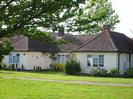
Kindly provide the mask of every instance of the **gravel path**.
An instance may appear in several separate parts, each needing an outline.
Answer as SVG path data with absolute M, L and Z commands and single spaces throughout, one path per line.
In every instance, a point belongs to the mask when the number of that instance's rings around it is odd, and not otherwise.
M 43 81 L 52 82 L 61 83 L 74 84 L 88 85 L 94 85 L 107 86 L 133 86 L 133 84 L 118 84 L 112 83 L 100 82 L 96 82 L 82 81 L 78 81 L 70 80 L 72 81 L 68 80 L 70 81 L 64 80 L 56 80 L 50 79 L 40 78 L 36 78 L 22 77 L 15 77 L 17 78 L 9 77 L 3 77 L 1 78 L 12 79 L 16 79 L 25 80 L 38 81 Z

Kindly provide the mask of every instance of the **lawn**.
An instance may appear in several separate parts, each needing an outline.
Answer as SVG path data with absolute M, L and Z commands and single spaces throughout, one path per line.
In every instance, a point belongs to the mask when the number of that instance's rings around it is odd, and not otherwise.
M 18 79 L 6 79 L 0 78 L 0 99 L 133 99 L 133 87 L 120 87 L 104 86 L 86 85 L 72 84 L 56 83 L 52 82 L 38 81 L 17 80 Z
M 81 76 L 74 76 L 66 75 L 60 72 L 22 72 L 6 71 L 2 71 L 1 69 L 0 73 L 0 77 L 4 77 L 2 76 L 7 77 L 15 78 L 19 77 L 34 78 L 38 78 L 57 80 L 72 80 L 76 81 L 74 80 L 78 81 L 76 80 L 81 81 L 86 81 L 97 82 L 101 82 L 114 83 L 118 83 L 129 84 L 133 84 L 133 79 L 131 78 L 113 78 L 97 77 Z
M 111 82 L 116 83 L 116 81 L 123 83 L 131 83 L 133 80 L 131 79 L 117 78 L 102 78 L 96 77 L 71 76 L 67 76 L 62 73 L 54 72 L 33 73 L 25 72 L 4 71 L 3 71 L 0 71 L 0 99 L 133 99 L 133 87 L 111 86 L 102 86 L 90 85 L 72 84 L 61 83 L 53 82 L 42 81 L 28 80 L 21 80 L 16 78 L 19 78 L 26 77 L 50 79 L 67 80 L 77 80 L 90 81 Z M 3 78 L 5 77 L 10 77 L 8 78 Z

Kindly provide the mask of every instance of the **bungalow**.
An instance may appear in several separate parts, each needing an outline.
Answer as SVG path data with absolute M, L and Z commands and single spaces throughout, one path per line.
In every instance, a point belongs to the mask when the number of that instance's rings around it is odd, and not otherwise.
M 106 25 L 105 25 L 101 33 L 94 35 L 76 35 L 59 33 L 59 34 L 54 36 L 58 39 L 62 39 L 69 42 L 62 44 L 58 46 L 42 42 L 40 42 L 36 40 L 29 39 L 28 37 L 22 36 L 18 36 L 13 39 L 14 49 L 8 56 L 5 56 L 4 60 L 5 64 L 14 64 L 14 68 L 18 68 L 28 70 L 32 70 L 38 67 L 42 69 L 50 69 L 52 64 L 54 63 L 65 64 L 66 61 L 70 52 L 74 52 L 76 56 L 78 61 L 80 62 L 81 68 L 81 72 L 86 73 L 90 73 L 93 68 L 101 68 L 109 70 L 113 68 L 116 68 L 122 73 L 126 72 L 129 67 L 133 65 L 133 41 L 122 33 L 114 32 L 110 30 L 110 26 Z

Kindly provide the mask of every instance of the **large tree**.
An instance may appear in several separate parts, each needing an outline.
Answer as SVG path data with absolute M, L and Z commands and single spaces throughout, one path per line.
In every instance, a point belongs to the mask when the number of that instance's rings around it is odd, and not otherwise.
M 101 30 L 102 30 L 103 25 L 111 25 L 112 27 L 112 29 L 114 29 L 116 24 L 119 23 L 118 15 L 115 12 L 112 7 L 112 3 L 108 0 L 86 0 L 86 3 L 81 5 L 76 14 L 75 19 L 73 19 L 73 20 L 69 26 L 68 31 L 75 31 L 83 33 L 93 34 L 97 33 Z M 70 22 L 69 20 L 68 24 Z
M 112 27 L 112 29 L 114 29 L 116 24 L 119 22 L 118 16 L 115 12 L 115 10 L 113 10 L 111 2 L 108 0 L 85 0 L 84 3 L 80 4 L 79 6 L 74 8 L 74 7 L 70 9 L 66 9 L 62 12 L 60 12 L 54 13 L 51 17 L 50 15 L 50 20 L 47 21 L 51 23 L 46 25 L 47 26 L 51 25 L 52 27 L 47 28 L 50 30 L 52 29 L 54 31 L 58 30 L 59 27 L 64 28 L 64 31 L 71 32 L 84 33 L 89 34 L 93 34 L 97 33 L 102 29 L 103 25 L 111 25 Z M 45 24 L 44 22 L 43 24 Z
M 112 8 L 111 3 L 107 0 L 1 0 L 0 3 L 0 38 L 1 38 L 18 34 L 29 35 L 39 34 L 41 33 L 37 28 L 37 27 L 41 27 L 46 30 L 47 29 L 51 30 L 56 31 L 62 26 L 68 31 L 79 31 L 86 32 L 99 31 L 99 28 L 104 24 L 110 24 L 114 26 L 118 21 L 118 16 L 117 16 Z
M 64 22 L 64 21 L 72 16 L 69 15 L 69 16 L 62 17 L 61 20 L 54 20 L 54 16 L 58 13 L 59 14 L 63 14 L 61 13 L 65 11 L 63 10 L 72 11 L 73 7 L 74 9 L 77 8 L 78 10 L 78 7 L 82 0 L 0 0 L 0 60 L 2 60 L 3 56 L 3 55 L 7 55 L 12 49 L 12 47 L 9 43 L 9 41 L 5 41 L 5 39 L 3 43 L 3 38 L 11 37 L 19 34 L 28 36 L 40 38 L 42 36 L 45 41 L 51 41 L 51 38 L 48 33 L 44 32 L 41 31 L 36 28 L 41 27 L 42 27 L 46 29 L 50 29 L 54 30 L 56 26 L 57 29 L 59 27 L 57 27 L 60 22 Z M 58 25 L 53 25 L 56 24 Z M 62 15 L 64 16 L 64 14 Z
M 90 32 L 99 31 L 101 26 L 105 23 L 110 24 L 114 26 L 118 21 L 118 17 L 112 9 L 111 3 L 107 0 L 0 0 L 0 39 L 4 38 L 5 37 L 11 37 L 18 34 L 24 35 L 32 37 L 36 37 L 40 38 L 42 36 L 45 41 L 51 41 L 51 38 L 48 33 L 44 32 L 42 32 L 43 29 L 46 30 L 57 31 L 61 28 L 63 27 L 65 31 L 71 31 Z M 6 44 L 1 44 L 0 42 L 1 46 L 5 46 L 1 48 L 2 51 L 2 48 L 6 48 L 5 45 L 8 45 Z M 0 57 L 3 57 L 3 54 L 0 54 Z M 43 28 L 42 29 L 38 29 L 41 28 Z M 9 53 L 9 48 L 8 51 Z
M 73 8 L 78 8 L 78 6 L 81 0 L 1 0 L 0 3 L 0 36 L 1 38 L 7 36 L 15 35 L 20 33 L 26 35 L 30 32 L 37 33 L 37 31 L 34 32 L 34 29 L 35 31 L 37 27 L 52 28 L 53 26 L 53 22 L 55 25 L 55 21 L 57 21 L 53 19 L 53 15 L 54 17 L 57 13 L 59 14 L 65 10 L 69 10 L 69 11 Z M 62 22 L 69 17 L 72 17 L 70 16 L 66 16 L 66 18 L 60 18 L 63 20 L 58 20 L 57 24 L 60 22 Z

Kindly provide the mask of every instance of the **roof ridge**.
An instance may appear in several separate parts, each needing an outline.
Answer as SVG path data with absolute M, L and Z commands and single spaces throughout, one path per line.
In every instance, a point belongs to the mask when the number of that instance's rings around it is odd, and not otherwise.
M 79 35 L 81 34 L 77 35 L 72 35 L 75 36 L 96 36 L 94 35 L 83 34 Z
M 115 45 L 109 32 L 106 32 L 106 33 L 109 38 L 109 40 L 110 40 L 112 45 L 116 51 L 118 51 L 117 47 Z M 111 32 L 111 31 L 110 30 L 110 32 Z
M 101 33 L 96 36 L 92 38 L 93 39 L 89 41 L 85 41 L 87 42 L 83 44 L 75 50 L 73 50 L 76 51 L 84 46 L 89 43 L 90 43 L 101 35 L 103 33 Z M 72 52 L 73 52 L 73 51 L 72 51 Z

